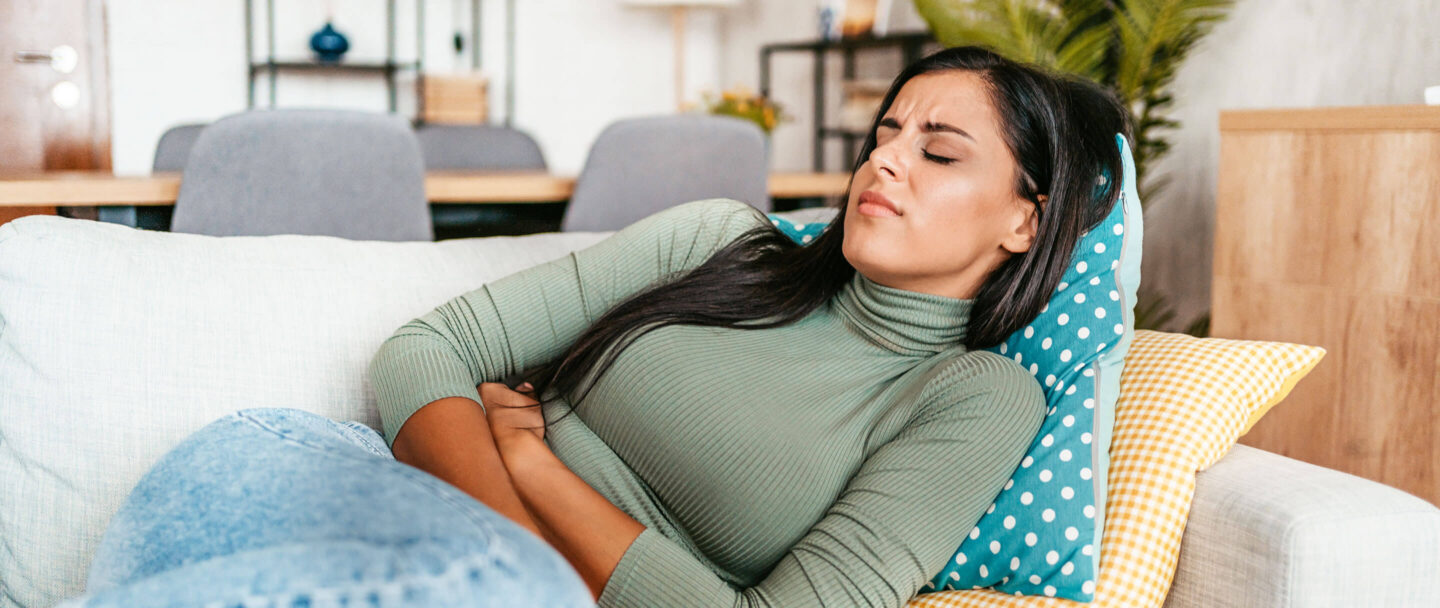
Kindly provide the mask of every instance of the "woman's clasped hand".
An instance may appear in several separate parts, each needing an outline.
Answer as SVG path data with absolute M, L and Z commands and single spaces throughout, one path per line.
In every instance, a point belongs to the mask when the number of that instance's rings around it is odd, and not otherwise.
M 540 405 L 533 392 L 533 387 L 527 382 L 518 386 L 519 390 L 512 389 L 503 383 L 495 382 L 487 382 L 477 386 L 482 405 L 493 437 L 497 445 L 509 442 L 528 434 L 543 441 L 545 428 Z

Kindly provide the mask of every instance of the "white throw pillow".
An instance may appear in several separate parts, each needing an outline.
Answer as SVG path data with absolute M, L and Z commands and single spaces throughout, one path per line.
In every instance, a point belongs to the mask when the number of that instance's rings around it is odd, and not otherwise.
M 83 591 L 89 561 L 107 523 L 142 475 L 170 448 L 203 425 L 237 410 L 254 407 L 293 407 L 381 428 L 365 369 L 376 350 L 400 325 L 484 283 L 597 242 L 610 233 L 563 233 L 406 243 L 350 240 L 321 236 L 215 237 L 140 230 L 113 224 L 50 216 L 29 216 L 0 226 L 0 540 L 0 602 L 8 606 L 49 606 Z

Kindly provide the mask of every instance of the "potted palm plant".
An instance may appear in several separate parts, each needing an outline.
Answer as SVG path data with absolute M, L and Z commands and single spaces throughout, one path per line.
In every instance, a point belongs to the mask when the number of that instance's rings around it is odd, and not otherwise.
M 971 44 L 985 45 L 1008 57 L 1088 78 L 1112 89 L 1131 111 L 1134 128 L 1133 151 L 1142 203 L 1148 206 L 1166 185 L 1163 176 L 1149 175 L 1147 169 L 1171 149 L 1167 136 L 1180 124 L 1167 114 L 1174 102 L 1171 88 L 1179 66 L 1198 41 L 1227 16 L 1235 0 L 913 0 L 918 12 L 928 23 L 938 42 L 948 46 Z M 1136 327 L 1157 328 L 1168 324 L 1175 315 L 1159 294 L 1142 290 L 1136 309 Z M 1198 336 L 1208 332 L 1208 313 L 1185 330 Z

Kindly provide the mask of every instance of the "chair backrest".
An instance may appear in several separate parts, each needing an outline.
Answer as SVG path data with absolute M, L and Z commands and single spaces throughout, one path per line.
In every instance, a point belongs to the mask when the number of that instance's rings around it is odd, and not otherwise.
M 356 240 L 419 241 L 434 240 L 424 182 L 424 169 L 418 143 L 409 123 L 400 116 L 348 110 L 282 109 L 251 111 L 225 117 L 208 126 L 198 138 L 186 164 L 170 230 L 219 236 L 289 234 L 327 235 Z
M 163 133 L 157 144 L 152 166 L 152 170 L 156 172 L 173 172 L 182 171 L 193 146 L 200 133 L 207 125 L 202 124 L 187 124 L 174 126 Z
M 528 170 L 545 171 L 547 166 L 539 145 L 531 136 L 522 131 L 508 127 L 484 125 L 446 125 L 424 124 L 415 128 L 426 169 L 433 170 L 471 169 L 486 170 Z
M 740 200 L 767 212 L 772 208 L 768 194 L 768 160 L 763 132 L 754 124 L 737 118 L 705 115 L 675 115 L 622 120 L 607 127 L 593 144 L 561 223 L 562 231 L 593 231 L 616 230 L 665 208 L 693 200 L 722 197 Z

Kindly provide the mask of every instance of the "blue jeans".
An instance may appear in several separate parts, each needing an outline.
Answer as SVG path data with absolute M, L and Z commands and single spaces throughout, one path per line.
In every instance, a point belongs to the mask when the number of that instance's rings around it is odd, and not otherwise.
M 294 408 L 259 408 L 239 411 L 209 423 L 173 448 L 142 478 L 107 527 L 92 562 L 85 594 L 59 605 L 63 607 L 218 606 L 347 606 L 400 607 L 595 606 L 591 593 L 570 564 L 544 540 L 439 478 L 395 460 L 380 434 L 360 423 L 336 421 Z

